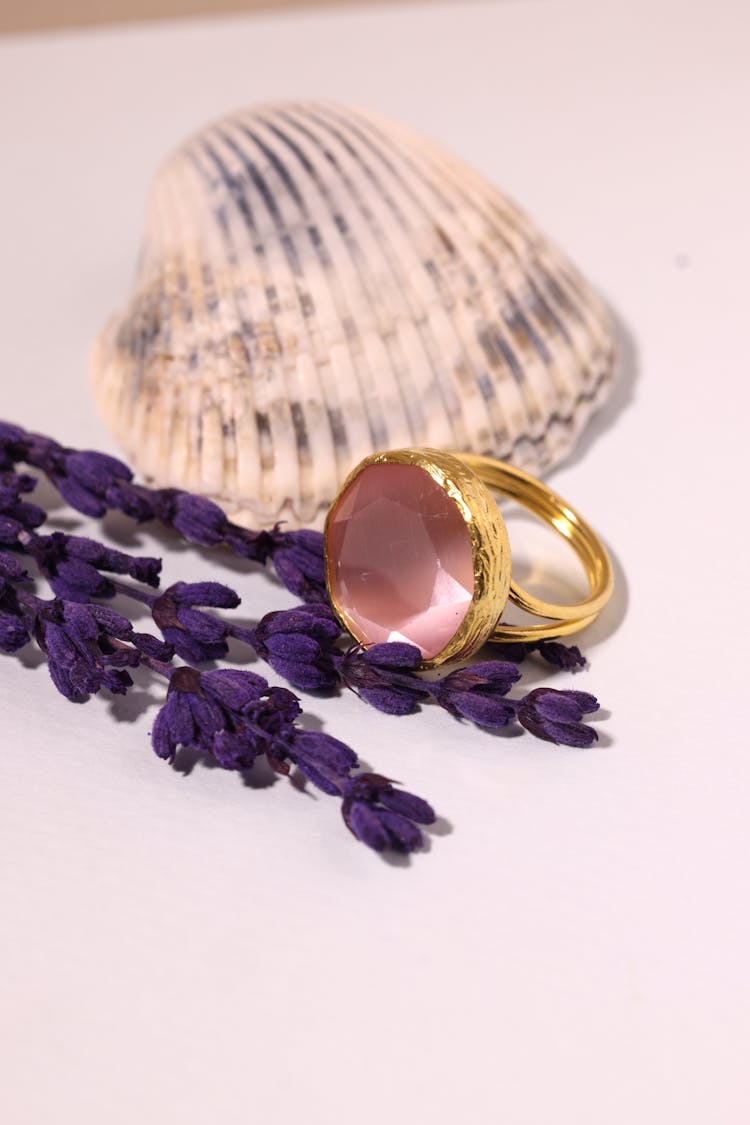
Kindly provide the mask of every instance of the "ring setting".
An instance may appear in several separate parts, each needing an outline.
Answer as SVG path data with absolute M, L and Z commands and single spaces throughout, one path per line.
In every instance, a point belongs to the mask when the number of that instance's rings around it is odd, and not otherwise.
M 401 449 L 376 453 L 364 459 L 348 476 L 327 513 L 324 536 L 327 587 L 333 609 L 343 626 L 364 646 L 389 640 L 407 642 L 420 648 L 424 668 L 468 658 L 488 641 L 530 641 L 572 634 L 592 622 L 612 593 L 612 567 L 604 546 L 580 515 L 542 482 L 503 462 L 473 454 L 455 454 L 429 449 Z M 583 565 L 590 586 L 587 598 L 570 605 L 553 604 L 524 591 L 512 578 L 510 545 L 506 526 L 493 492 L 518 501 L 568 541 Z M 540 624 L 518 625 L 500 623 L 508 601 L 543 620 Z

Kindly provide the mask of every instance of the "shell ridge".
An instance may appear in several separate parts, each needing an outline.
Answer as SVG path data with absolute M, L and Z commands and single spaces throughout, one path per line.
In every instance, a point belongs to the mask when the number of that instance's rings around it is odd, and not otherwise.
M 450 438 L 428 437 L 433 444 L 452 439 L 460 444 L 465 442 L 465 423 L 456 416 L 462 405 L 462 398 L 453 384 L 446 383 L 444 372 L 445 362 L 442 356 L 445 346 L 441 348 L 429 342 L 430 329 L 434 330 L 436 319 L 445 327 L 446 322 L 435 313 L 445 311 L 443 295 L 435 271 L 426 268 L 424 260 L 415 250 L 414 225 L 394 200 L 393 186 L 388 183 L 382 171 L 368 162 L 348 137 L 337 128 L 341 140 L 361 169 L 363 174 L 376 190 L 376 197 L 384 208 L 389 210 L 392 222 L 398 231 L 398 236 L 391 239 L 395 256 L 404 299 L 412 309 L 419 310 L 420 321 L 414 318 L 420 333 L 422 345 L 426 350 L 437 389 L 448 412 L 452 414 L 453 433 Z M 448 320 L 450 334 L 465 360 L 467 353 L 460 334 Z M 396 179 L 393 168 L 381 160 L 378 150 L 369 146 L 376 161 L 385 167 L 387 178 Z M 356 134 L 353 122 L 346 121 L 346 128 Z M 421 276 L 425 277 L 416 290 L 413 282 Z M 334 117 L 338 125 L 343 126 L 339 118 Z M 427 225 L 432 228 L 432 221 L 428 218 Z M 441 304 L 436 306 L 435 295 Z
M 471 191 L 469 198 L 473 206 L 485 212 L 488 206 L 496 221 L 496 229 L 502 223 L 501 235 L 512 252 L 517 255 L 513 242 L 508 242 L 506 228 L 509 214 L 514 220 L 518 217 L 523 220 L 523 229 L 529 224 L 522 212 L 514 206 L 504 209 L 497 205 L 500 198 L 504 204 L 509 202 L 495 190 L 488 192 L 486 184 L 474 171 L 451 157 L 445 157 L 436 148 L 419 138 L 420 148 L 427 149 L 432 162 L 441 176 L 455 185 L 457 190 L 467 193 L 469 184 L 478 183 L 478 189 Z M 560 273 L 559 253 L 545 236 L 538 234 L 529 249 L 534 251 L 525 263 L 534 303 L 539 295 L 539 282 L 534 280 L 535 273 L 541 273 L 534 261 L 535 254 L 552 260 L 555 269 Z M 554 301 L 560 309 L 560 314 L 554 313 L 558 325 L 567 308 L 572 310 L 573 304 L 566 305 L 563 290 L 551 291 L 547 280 L 548 276 L 545 272 L 540 285 L 549 292 L 549 301 Z M 588 363 L 586 352 L 569 331 L 561 334 L 566 339 L 572 352 L 575 363 L 587 369 Z M 562 379 L 558 380 L 561 387 L 562 397 L 557 406 L 565 412 L 568 408 L 566 401 L 572 403 L 577 396 L 569 390 L 569 378 Z M 606 316 L 600 308 L 601 314 L 596 322 L 589 321 L 588 327 L 593 332 L 595 323 L 599 332 L 608 330 L 600 327 L 601 323 L 608 324 Z M 596 298 L 592 295 L 590 303 L 597 306 Z M 563 297 L 563 307 L 559 306 L 561 293 Z M 605 362 L 611 364 L 612 354 Z M 589 400 L 581 398 L 581 403 Z
M 253 379 L 260 458 L 260 501 L 265 511 L 274 508 L 276 497 L 285 497 L 290 490 L 283 476 L 285 468 L 274 454 L 275 446 L 283 447 L 286 434 L 294 434 L 294 427 L 289 404 L 284 395 L 283 372 L 279 364 L 274 362 L 280 350 L 275 323 L 275 285 L 269 271 L 267 251 L 258 223 L 255 212 L 242 188 L 241 180 L 220 147 L 220 135 L 215 131 L 199 146 L 210 161 L 218 178 L 217 186 L 226 187 L 232 205 L 227 214 L 229 224 L 226 236 L 235 253 L 244 246 L 247 264 L 233 283 L 228 280 L 227 285 L 232 300 L 242 308 L 241 324 L 253 326 L 250 351 L 253 371 L 259 369 L 264 377 Z
M 472 204 L 484 210 L 488 206 L 496 228 L 518 260 L 522 261 L 512 242 L 507 241 L 507 229 L 510 219 L 517 224 L 517 230 L 523 231 L 529 250 L 527 257 L 529 265 L 533 268 L 535 255 L 549 261 L 553 270 L 559 273 L 571 272 L 578 275 L 570 263 L 564 264 L 557 249 L 545 235 L 528 233 L 530 222 L 521 210 L 496 190 L 488 192 L 486 183 L 476 170 L 430 145 L 430 158 L 437 171 L 456 186 L 456 190 L 466 193 Z M 571 306 L 567 305 L 564 291 L 560 302 L 561 291 L 549 286 L 549 273 L 544 272 L 541 287 L 547 289 L 549 297 L 546 301 L 532 273 L 528 275 L 535 299 L 552 311 L 557 327 L 573 352 L 577 361 L 584 359 L 575 340 L 565 326 L 564 314 Z M 589 328 L 603 338 L 611 338 L 611 328 L 605 308 L 589 287 L 585 286 L 584 300 L 576 315 L 587 318 Z M 551 302 L 557 305 L 559 312 L 554 312 Z M 420 144 L 427 147 L 428 143 L 419 138 Z M 595 310 L 596 316 L 591 317 L 591 309 Z
M 522 376 L 523 370 L 512 347 L 502 332 L 497 318 L 502 316 L 502 309 L 489 308 L 490 290 L 484 296 L 478 278 L 489 270 L 494 280 L 500 276 L 507 287 L 509 279 L 506 275 L 501 275 L 495 259 L 487 250 L 482 241 L 474 240 L 477 233 L 467 228 L 461 211 L 453 205 L 446 208 L 452 223 L 453 242 L 460 245 L 464 234 L 464 243 L 471 256 L 466 258 L 467 279 L 470 289 L 467 299 L 477 306 L 484 308 L 483 323 L 474 326 L 474 336 L 484 352 L 488 364 L 497 371 L 500 381 L 493 389 L 497 392 L 490 400 L 490 409 L 495 435 L 495 451 L 508 441 L 499 413 L 497 402 L 498 397 L 503 400 L 503 412 L 517 417 L 518 424 L 531 429 L 543 416 L 542 405 L 537 402 L 533 389 Z M 440 177 L 429 179 L 425 166 L 432 167 L 431 155 L 434 146 L 421 138 L 412 138 L 408 131 L 401 129 L 400 134 L 411 141 L 408 152 L 402 143 L 397 148 L 398 156 L 412 171 L 427 192 L 433 194 L 442 201 L 447 200 Z M 369 114 L 363 114 L 366 129 L 374 128 Z M 478 380 L 485 385 L 492 386 L 489 380 L 481 380 L 481 374 Z
M 272 309 L 273 326 L 280 361 L 278 365 L 278 399 L 274 399 L 273 411 L 288 410 L 297 452 L 298 489 L 292 487 L 290 459 L 286 458 L 283 471 L 290 481 L 285 499 L 288 503 L 294 496 L 301 511 L 309 510 L 315 494 L 310 443 L 306 418 L 300 398 L 299 378 L 305 367 L 296 362 L 301 342 L 303 356 L 306 350 L 313 355 L 315 347 L 308 321 L 304 311 L 310 300 L 298 249 L 290 235 L 287 224 L 264 172 L 232 132 L 236 122 L 230 121 L 217 133 L 238 162 L 246 182 L 245 195 L 253 189 L 258 195 L 256 229 L 258 238 L 264 241 L 269 273 L 283 281 L 283 293 L 294 297 L 294 307 L 278 292 L 278 279 L 274 287 L 277 301 Z M 276 239 L 263 238 L 261 216 L 269 216 Z M 289 340 L 296 351 L 290 352 Z
M 351 306 L 351 298 L 331 267 L 332 247 L 327 243 L 320 225 L 320 214 L 314 222 L 312 212 L 313 200 L 308 197 L 307 190 L 296 189 L 300 215 L 311 253 L 306 255 L 306 260 L 319 273 L 320 283 L 327 291 L 329 308 L 328 326 L 329 346 L 336 346 L 358 390 L 363 404 L 368 401 L 367 385 L 373 382 L 375 375 L 362 360 L 363 349 L 360 329 Z M 371 442 L 377 442 L 385 431 L 385 424 L 379 410 L 370 412 L 356 404 L 361 413 L 362 425 L 368 427 Z M 328 231 L 335 239 L 340 253 L 341 247 L 352 256 L 343 230 L 337 229 L 329 200 L 322 196 L 329 208 Z M 343 463 L 351 462 L 347 451 L 343 450 L 340 457 Z M 292 175 L 277 155 L 276 160 L 286 169 L 287 177 Z M 299 161 L 303 172 L 310 176 L 304 162 Z M 349 395 L 345 401 L 350 407 L 353 403 Z M 310 178 L 311 184 L 317 188 L 314 178 Z M 269 124 L 261 119 L 260 126 Z
M 342 187 L 346 189 L 358 211 L 356 232 L 352 229 L 353 224 L 349 224 L 349 236 L 353 239 L 356 233 L 356 242 L 351 249 L 358 275 L 363 275 L 362 262 L 383 262 L 390 275 L 394 277 L 392 261 L 388 259 L 388 239 L 381 227 L 373 225 L 372 209 L 363 208 L 360 196 L 339 154 L 330 149 L 330 139 L 324 141 L 311 127 L 308 113 L 303 121 L 284 113 L 285 119 L 308 139 L 335 169 Z M 419 415 L 415 416 L 415 408 L 421 409 L 421 403 L 409 403 L 403 396 L 403 375 L 407 368 L 407 359 L 397 335 L 392 329 L 393 312 L 387 308 L 387 300 L 377 279 L 373 278 L 370 283 L 373 296 L 373 307 L 383 344 L 388 353 L 391 375 L 385 387 L 381 372 L 380 389 L 386 396 L 386 402 L 393 402 L 394 393 L 402 405 L 403 415 L 409 429 L 409 441 L 418 443 L 425 424 Z M 392 426 L 388 441 L 396 444 L 396 435 Z
M 458 257 L 463 258 L 467 286 L 474 294 L 462 292 L 461 299 L 454 299 L 449 311 L 454 321 L 453 327 L 461 357 L 454 357 L 452 366 L 454 373 L 468 369 L 471 374 L 471 382 L 460 383 L 458 376 L 454 379 L 455 391 L 463 408 L 468 410 L 470 397 L 477 410 L 481 410 L 481 421 L 475 416 L 468 419 L 469 429 L 476 429 L 479 422 L 479 433 L 502 433 L 502 424 L 495 408 L 495 389 L 486 375 L 476 362 L 476 343 L 477 335 L 474 321 L 469 314 L 470 303 L 480 304 L 482 299 L 475 289 L 473 271 L 461 252 Z M 413 200 L 416 211 L 424 217 L 423 221 L 430 228 L 446 225 L 450 209 L 447 203 L 437 216 L 429 210 L 426 201 L 415 191 L 414 184 L 407 181 L 394 163 L 394 158 L 402 158 L 402 152 L 394 152 L 390 158 L 382 150 L 383 139 L 377 135 L 371 137 L 358 131 L 377 158 L 386 164 Z M 441 296 L 450 285 L 449 279 L 441 274 L 434 262 L 434 269 L 425 271 Z M 411 169 L 417 177 L 420 171 L 412 163 Z M 442 198 L 437 191 L 438 200 Z M 475 393 L 470 393 L 473 386 Z

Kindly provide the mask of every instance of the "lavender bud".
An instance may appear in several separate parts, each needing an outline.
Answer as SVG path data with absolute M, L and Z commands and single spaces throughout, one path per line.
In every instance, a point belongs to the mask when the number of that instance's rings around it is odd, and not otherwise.
M 107 505 L 104 500 L 81 485 L 73 479 L 62 476 L 54 476 L 53 479 L 56 486 L 61 495 L 71 507 L 93 518 L 101 518 L 107 510 Z
M 221 669 L 202 674 L 202 683 L 216 701 L 229 710 L 242 714 L 259 700 L 268 687 L 267 680 L 253 672 L 236 669 Z
M 558 744 L 582 748 L 590 747 L 598 738 L 596 730 L 581 721 L 582 717 L 599 709 L 599 704 L 595 697 L 589 693 L 574 691 L 560 691 L 550 688 L 537 688 L 528 693 L 518 705 L 518 719 L 524 727 L 537 737 Z
M 330 607 L 323 604 L 306 604 L 288 610 L 274 611 L 265 615 L 260 623 L 265 636 L 276 633 L 289 634 L 302 634 L 316 638 L 337 639 L 342 631 Z
M 175 652 L 190 663 L 203 663 L 221 658 L 226 655 L 228 625 L 219 619 L 189 607 L 194 605 L 202 589 L 208 598 L 229 604 L 240 602 L 237 595 L 227 587 L 223 587 L 216 583 L 199 583 L 191 584 L 177 583 L 170 587 L 154 601 L 151 608 L 153 619 L 161 631 L 166 642 L 174 647 Z
M 151 734 L 153 751 L 162 759 L 171 760 L 179 746 L 191 746 L 194 739 L 194 724 L 189 702 L 184 693 L 170 691 L 167 700 L 158 713 Z
M 108 488 L 119 480 L 131 481 L 133 474 L 127 465 L 112 456 L 95 451 L 72 451 L 65 456 L 65 469 L 68 476 L 91 493 L 103 498 Z
M 0 510 L 5 510 L 10 506 L 18 503 L 22 494 L 33 491 L 36 482 L 34 478 L 26 474 L 20 474 L 13 472 L 3 472 L 0 476 Z
M 511 661 L 517 664 L 522 662 L 532 653 L 536 652 L 550 665 L 569 671 L 575 672 L 585 667 L 587 662 L 585 658 L 578 647 L 574 645 L 569 646 L 557 640 L 544 640 L 537 642 L 509 642 L 493 644 L 493 649 L 502 660 Z
M 395 788 L 391 785 L 380 790 L 378 797 L 379 801 L 387 808 L 421 824 L 429 825 L 435 821 L 435 813 L 431 806 L 423 799 L 409 792 Z
M 227 631 L 227 625 L 220 620 L 197 610 L 179 607 L 175 613 L 180 626 L 198 643 L 209 647 L 214 646 L 223 641 Z M 223 652 L 226 652 L 226 645 L 223 645 Z
M 17 581 L 27 579 L 28 575 L 16 556 L 0 551 L 0 577 L 6 579 Z
M 235 591 L 226 585 L 211 581 L 191 583 L 177 583 L 169 587 L 169 592 L 174 598 L 177 604 L 183 606 L 200 606 L 226 608 L 235 608 L 240 605 L 241 600 Z
M 30 633 L 27 625 L 21 617 L 0 613 L 0 650 L 6 653 L 12 653 L 18 650 L 30 641 Z
M 365 650 L 355 647 L 345 654 L 337 666 L 342 680 L 368 703 L 387 714 L 402 715 L 413 713 L 417 709 L 419 702 L 429 697 L 430 692 L 427 685 L 414 671 L 421 662 L 421 652 L 417 647 L 402 642 L 391 642 L 374 645 Z
M 132 556 L 123 552 L 110 548 L 99 542 L 86 537 L 64 536 L 60 532 L 44 538 L 57 541 L 59 551 L 73 558 L 82 560 L 97 568 L 113 573 L 127 575 L 150 586 L 155 587 L 159 586 L 159 578 L 162 564 L 160 559 L 146 556 Z
M 156 513 L 153 504 L 146 493 L 146 490 L 126 482 L 119 482 L 108 487 L 105 497 L 108 507 L 116 509 L 140 523 L 156 518 Z
M 358 764 L 357 756 L 347 745 L 335 738 L 322 732 L 298 730 L 294 735 L 294 742 L 289 753 L 291 758 L 310 781 L 323 791 L 331 795 L 339 795 L 351 769 L 356 768 Z
M 169 663 L 172 659 L 174 655 L 174 650 L 173 646 L 149 634 L 133 632 L 131 639 L 132 643 L 138 651 L 149 657 L 162 662 Z
M 245 736 L 224 730 L 217 733 L 213 740 L 212 747 L 212 753 L 215 760 L 222 768 L 230 770 L 245 770 L 251 768 L 261 751 L 260 747 L 254 744 Z
M 273 557 L 274 567 L 283 584 L 293 593 L 310 602 L 326 602 L 325 569 L 323 554 L 323 538 L 321 533 L 309 530 L 277 532 L 275 536 L 275 547 Z
M 403 642 L 385 642 L 372 645 L 361 652 L 361 659 L 364 664 L 387 670 L 417 670 L 421 663 L 421 653 L 419 648 L 411 644 Z
M 205 498 L 182 493 L 176 498 L 176 508 L 172 523 L 175 529 L 186 538 L 204 546 L 216 546 L 222 541 L 227 522 L 226 514 L 213 502 Z
M 328 607 L 301 606 L 287 611 L 272 612 L 263 617 L 254 631 L 253 644 L 259 656 L 294 686 L 303 690 L 317 690 L 333 688 L 338 682 L 338 674 L 334 665 L 334 644 L 341 631 Z
M 465 718 L 479 725 L 491 728 L 504 727 L 515 718 L 516 708 L 514 703 L 504 698 L 512 686 L 521 676 L 515 664 L 504 661 L 486 661 L 457 670 L 447 676 L 436 685 L 433 694 L 437 702 L 456 717 Z
M 46 517 L 42 509 L 34 504 L 13 504 L 5 511 L 0 513 L 0 543 L 5 543 L 9 547 L 16 547 L 18 543 L 18 536 L 25 532 L 32 531 L 45 521 Z
M 538 651 L 545 661 L 551 665 L 567 671 L 576 672 L 585 667 L 587 662 L 578 646 L 564 644 L 558 641 L 550 640 L 544 640 L 538 643 Z
M 342 804 L 342 815 L 347 826 L 356 838 L 378 852 L 390 848 L 407 854 L 423 846 L 423 836 L 416 823 L 430 824 L 435 821 L 435 813 L 429 804 L 411 794 L 395 790 L 392 781 L 377 774 L 365 773 L 351 778 L 344 786 L 344 800 Z
M 101 678 L 101 686 L 112 694 L 116 694 L 125 695 L 133 683 L 132 677 L 125 671 L 112 668 L 106 668 L 103 672 Z
M 9 423 L 0 421 L 0 443 L 4 446 L 23 446 L 23 442 L 26 435 L 24 430 L 20 427 Z
M 90 615 L 102 628 L 107 633 L 122 640 L 130 640 L 133 635 L 132 625 L 128 618 L 113 610 L 110 606 L 90 605 L 88 609 Z
M 58 597 L 72 601 L 86 603 L 92 598 L 108 598 L 114 596 L 115 589 L 112 583 L 92 566 L 80 560 L 72 559 L 60 563 L 48 577 L 51 588 Z

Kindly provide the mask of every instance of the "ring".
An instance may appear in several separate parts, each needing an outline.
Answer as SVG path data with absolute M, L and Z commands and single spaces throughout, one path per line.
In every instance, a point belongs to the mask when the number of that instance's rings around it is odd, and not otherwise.
M 402 449 L 376 453 L 362 460 L 348 476 L 329 509 L 324 530 L 326 581 L 331 604 L 342 625 L 364 646 L 385 641 L 405 641 L 420 648 L 425 669 L 469 657 L 488 641 L 523 642 L 570 635 L 591 623 L 609 599 L 613 584 L 612 566 L 606 550 L 594 531 L 568 503 L 542 482 L 505 463 L 481 455 L 447 453 L 431 449 Z M 583 566 L 590 587 L 587 597 L 573 604 L 555 604 L 527 593 L 512 579 L 510 546 L 505 523 L 490 489 L 518 502 L 569 542 Z M 535 626 L 499 623 L 508 601 L 545 621 Z

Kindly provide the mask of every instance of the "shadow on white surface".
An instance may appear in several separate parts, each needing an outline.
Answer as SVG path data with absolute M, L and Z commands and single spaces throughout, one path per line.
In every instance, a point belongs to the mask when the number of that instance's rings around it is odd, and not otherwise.
M 161 706 L 166 698 L 166 692 L 163 688 L 160 692 L 153 687 L 147 688 L 132 687 L 125 696 L 114 696 L 108 703 L 109 714 L 119 723 L 134 723 L 151 708 Z

